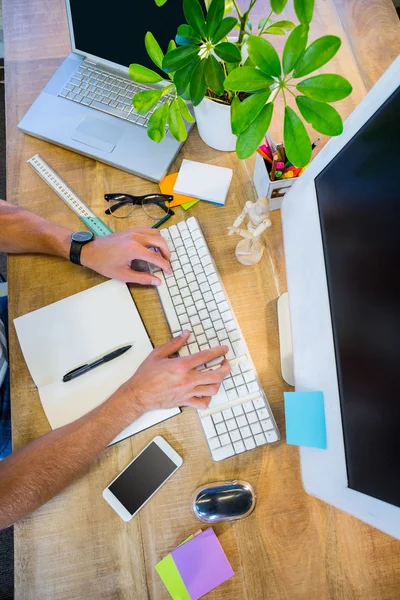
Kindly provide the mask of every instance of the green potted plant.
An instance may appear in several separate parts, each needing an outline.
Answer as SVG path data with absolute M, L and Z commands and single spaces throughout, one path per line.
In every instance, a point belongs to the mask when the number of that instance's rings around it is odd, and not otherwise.
M 244 159 L 252 155 L 262 141 L 271 123 L 274 103 L 281 94 L 285 103 L 283 133 L 287 158 L 298 167 L 307 165 L 311 157 L 311 143 L 302 119 L 311 124 L 316 131 L 328 135 L 339 135 L 343 128 L 342 118 L 331 104 L 351 94 L 352 86 L 344 77 L 334 74 L 309 75 L 314 71 L 327 64 L 340 48 L 341 40 L 337 36 L 325 35 L 308 44 L 309 25 L 313 16 L 314 0 L 294 0 L 294 9 L 300 24 L 285 20 L 272 21 L 272 16 L 282 12 L 288 0 L 271 0 L 271 12 L 258 25 L 254 33 L 249 19 L 250 13 L 257 0 L 251 0 L 247 9 L 241 13 L 236 0 L 232 3 L 237 16 L 225 16 L 232 7 L 223 0 L 205 1 L 205 12 L 198 0 L 183 0 L 183 8 L 187 22 L 179 27 L 165 54 L 151 33 L 146 34 L 145 43 L 148 54 L 156 66 L 164 72 L 170 83 L 162 88 L 138 92 L 132 100 L 137 113 L 144 114 L 153 109 L 162 97 L 168 94 L 168 99 L 153 112 L 148 124 L 148 136 L 156 142 L 161 142 L 168 128 L 177 141 L 185 141 L 187 133 L 184 121 L 194 121 L 185 101 L 191 101 L 194 107 L 200 135 L 205 142 L 218 149 L 231 150 L 235 148 L 239 158 Z M 156 72 L 137 64 L 131 64 L 129 70 L 131 78 L 136 82 L 149 84 L 161 82 L 163 78 Z M 287 35 L 281 59 L 266 35 Z M 288 105 L 287 99 L 295 96 L 296 111 Z M 156 0 L 157 4 L 164 4 L 166 0 Z

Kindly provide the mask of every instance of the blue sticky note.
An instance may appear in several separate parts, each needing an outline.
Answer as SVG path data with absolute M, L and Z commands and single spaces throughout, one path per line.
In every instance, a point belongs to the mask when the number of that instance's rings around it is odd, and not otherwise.
M 324 404 L 324 397 L 322 392 L 284 392 L 284 399 L 287 443 L 292 445 L 305 446 L 323 449 L 327 448 L 325 415 Z

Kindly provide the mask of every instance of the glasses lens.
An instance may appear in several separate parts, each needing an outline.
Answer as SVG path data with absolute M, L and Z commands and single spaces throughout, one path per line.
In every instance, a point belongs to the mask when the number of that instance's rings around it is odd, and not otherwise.
M 121 195 L 122 196 L 118 196 L 118 199 L 111 199 L 107 202 L 107 206 L 110 210 L 113 217 L 120 218 L 127 218 L 133 212 L 134 206 L 131 200 Z
M 168 214 L 169 210 L 166 205 L 164 197 L 159 196 L 155 196 L 150 198 L 144 199 L 142 202 L 143 209 L 147 216 L 155 220 L 159 220 Z

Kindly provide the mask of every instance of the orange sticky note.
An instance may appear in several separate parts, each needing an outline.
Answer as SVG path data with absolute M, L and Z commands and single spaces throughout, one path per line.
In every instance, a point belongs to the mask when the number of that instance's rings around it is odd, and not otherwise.
M 166 176 L 159 184 L 160 189 L 163 194 L 169 194 L 174 196 L 173 200 L 169 205 L 171 208 L 185 204 L 193 203 L 199 200 L 195 198 L 174 193 L 173 190 L 179 173 L 175 173 Z

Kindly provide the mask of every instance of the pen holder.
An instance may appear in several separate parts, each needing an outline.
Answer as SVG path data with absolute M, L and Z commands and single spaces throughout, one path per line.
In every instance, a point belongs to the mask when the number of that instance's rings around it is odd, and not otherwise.
M 283 198 L 286 193 L 295 182 L 297 178 L 287 179 L 272 181 L 270 180 L 269 173 L 266 167 L 264 158 L 257 153 L 253 179 L 256 190 L 259 197 L 267 197 L 270 201 L 268 209 L 271 210 L 281 209 Z

